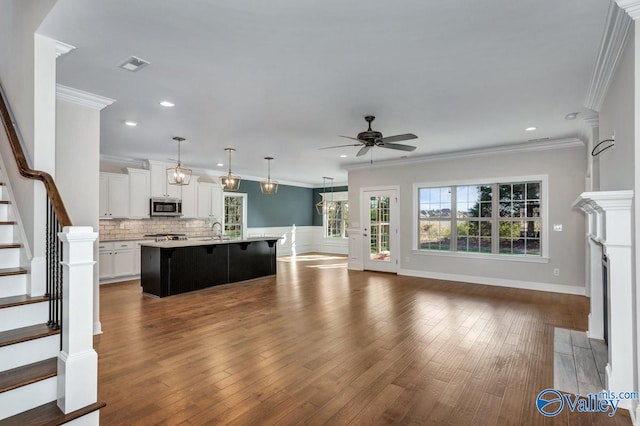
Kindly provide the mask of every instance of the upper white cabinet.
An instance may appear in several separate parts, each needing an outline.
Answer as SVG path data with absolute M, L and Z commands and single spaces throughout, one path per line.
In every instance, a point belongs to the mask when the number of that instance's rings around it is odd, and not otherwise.
M 197 216 L 201 218 L 208 218 L 212 216 L 216 218 L 218 221 L 222 221 L 223 207 L 223 193 L 222 189 L 218 184 L 202 182 L 198 184 L 198 209 Z
M 150 170 L 127 168 L 129 179 L 129 202 L 130 208 L 129 217 L 138 219 L 150 217 L 150 207 L 149 203 L 151 195 L 150 188 Z
M 129 185 L 128 176 L 123 174 L 105 173 L 100 172 L 99 199 L 100 218 L 125 218 L 129 216 Z
M 166 169 L 175 165 L 167 163 L 150 160 L 148 159 L 150 175 L 150 193 L 151 197 L 160 197 L 181 198 L 181 191 L 179 185 L 170 185 L 167 180 Z
M 190 184 L 179 187 L 181 190 L 182 208 L 183 218 L 194 218 L 198 217 L 198 177 L 192 176 L 190 180 Z

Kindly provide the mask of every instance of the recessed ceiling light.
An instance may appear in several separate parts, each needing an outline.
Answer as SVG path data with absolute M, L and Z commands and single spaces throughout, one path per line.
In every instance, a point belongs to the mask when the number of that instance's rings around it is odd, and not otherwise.
M 133 127 L 137 126 L 138 124 L 137 122 L 128 120 L 129 121 L 125 121 L 124 124 L 128 126 Z
M 170 108 L 175 106 L 175 104 L 169 101 L 162 101 L 161 100 L 160 105 L 164 107 Z
M 340 154 L 340 158 L 345 158 L 348 156 L 346 154 L 342 154 L 341 156 Z
M 537 130 L 537 127 L 531 126 L 532 127 L 528 127 L 524 130 L 527 131 L 533 131 Z
M 224 165 L 224 163 L 217 163 L 218 168 L 219 167 L 223 167 Z
M 567 114 L 565 117 L 566 120 L 573 120 L 577 118 L 578 112 L 574 112 Z

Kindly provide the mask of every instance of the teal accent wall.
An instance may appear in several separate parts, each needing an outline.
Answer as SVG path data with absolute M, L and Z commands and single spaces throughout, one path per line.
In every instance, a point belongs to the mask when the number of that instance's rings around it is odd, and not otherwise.
M 323 226 L 323 218 L 321 214 L 318 214 L 316 208 L 315 210 L 315 205 L 322 200 L 321 193 L 326 192 L 330 192 L 330 188 L 325 189 L 323 188 L 314 188 L 313 191 L 313 208 L 312 215 L 313 217 L 312 226 Z M 340 186 L 338 187 L 334 187 L 333 190 L 335 192 L 339 192 L 348 191 L 348 186 Z
M 261 192 L 259 182 L 248 180 L 242 180 L 238 193 L 247 193 L 247 215 L 248 227 L 273 227 L 294 225 L 299 226 L 322 226 L 322 215 L 317 214 L 315 206 L 322 199 L 320 194 L 326 191 L 322 188 L 308 188 L 286 185 L 279 185 L 277 195 L 266 195 Z M 334 192 L 347 191 L 347 186 L 334 187 Z
M 247 215 L 248 227 L 273 227 L 294 225 L 299 226 L 311 226 L 314 219 L 313 215 L 315 211 L 313 199 L 313 189 L 286 185 L 279 185 L 276 195 L 266 195 L 261 192 L 259 182 L 247 180 L 242 180 L 238 193 L 247 193 Z

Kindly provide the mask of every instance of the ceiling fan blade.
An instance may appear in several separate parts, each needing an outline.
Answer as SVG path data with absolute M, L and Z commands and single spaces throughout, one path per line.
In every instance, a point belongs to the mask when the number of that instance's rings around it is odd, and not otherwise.
M 392 149 L 404 151 L 413 151 L 417 148 L 415 146 L 411 146 L 402 144 L 386 143 L 382 143 L 378 145 L 379 147 Z
M 386 143 L 400 142 L 401 141 L 416 139 L 419 138 L 414 134 L 409 133 L 407 134 L 384 137 L 377 140 Z
M 350 139 L 358 141 L 361 141 L 358 139 L 353 137 L 341 135 L 338 136 L 341 137 Z
M 346 145 L 342 145 L 326 147 L 318 148 L 320 150 L 331 149 L 335 148 L 348 147 L 357 146 L 361 146 L 361 144 L 348 144 Z
M 361 148 L 356 155 L 357 156 L 362 156 L 366 154 L 369 150 L 372 147 L 368 146 L 365 146 Z

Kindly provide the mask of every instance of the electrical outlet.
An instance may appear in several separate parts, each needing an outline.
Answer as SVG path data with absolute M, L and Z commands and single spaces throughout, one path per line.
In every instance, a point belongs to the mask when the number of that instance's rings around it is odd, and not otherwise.
M 553 275 L 557 277 L 558 276 L 560 276 L 560 269 L 558 268 L 554 268 L 553 271 Z
M 563 229 L 563 225 L 561 224 L 554 224 L 553 226 L 553 230 L 557 232 L 561 232 Z

